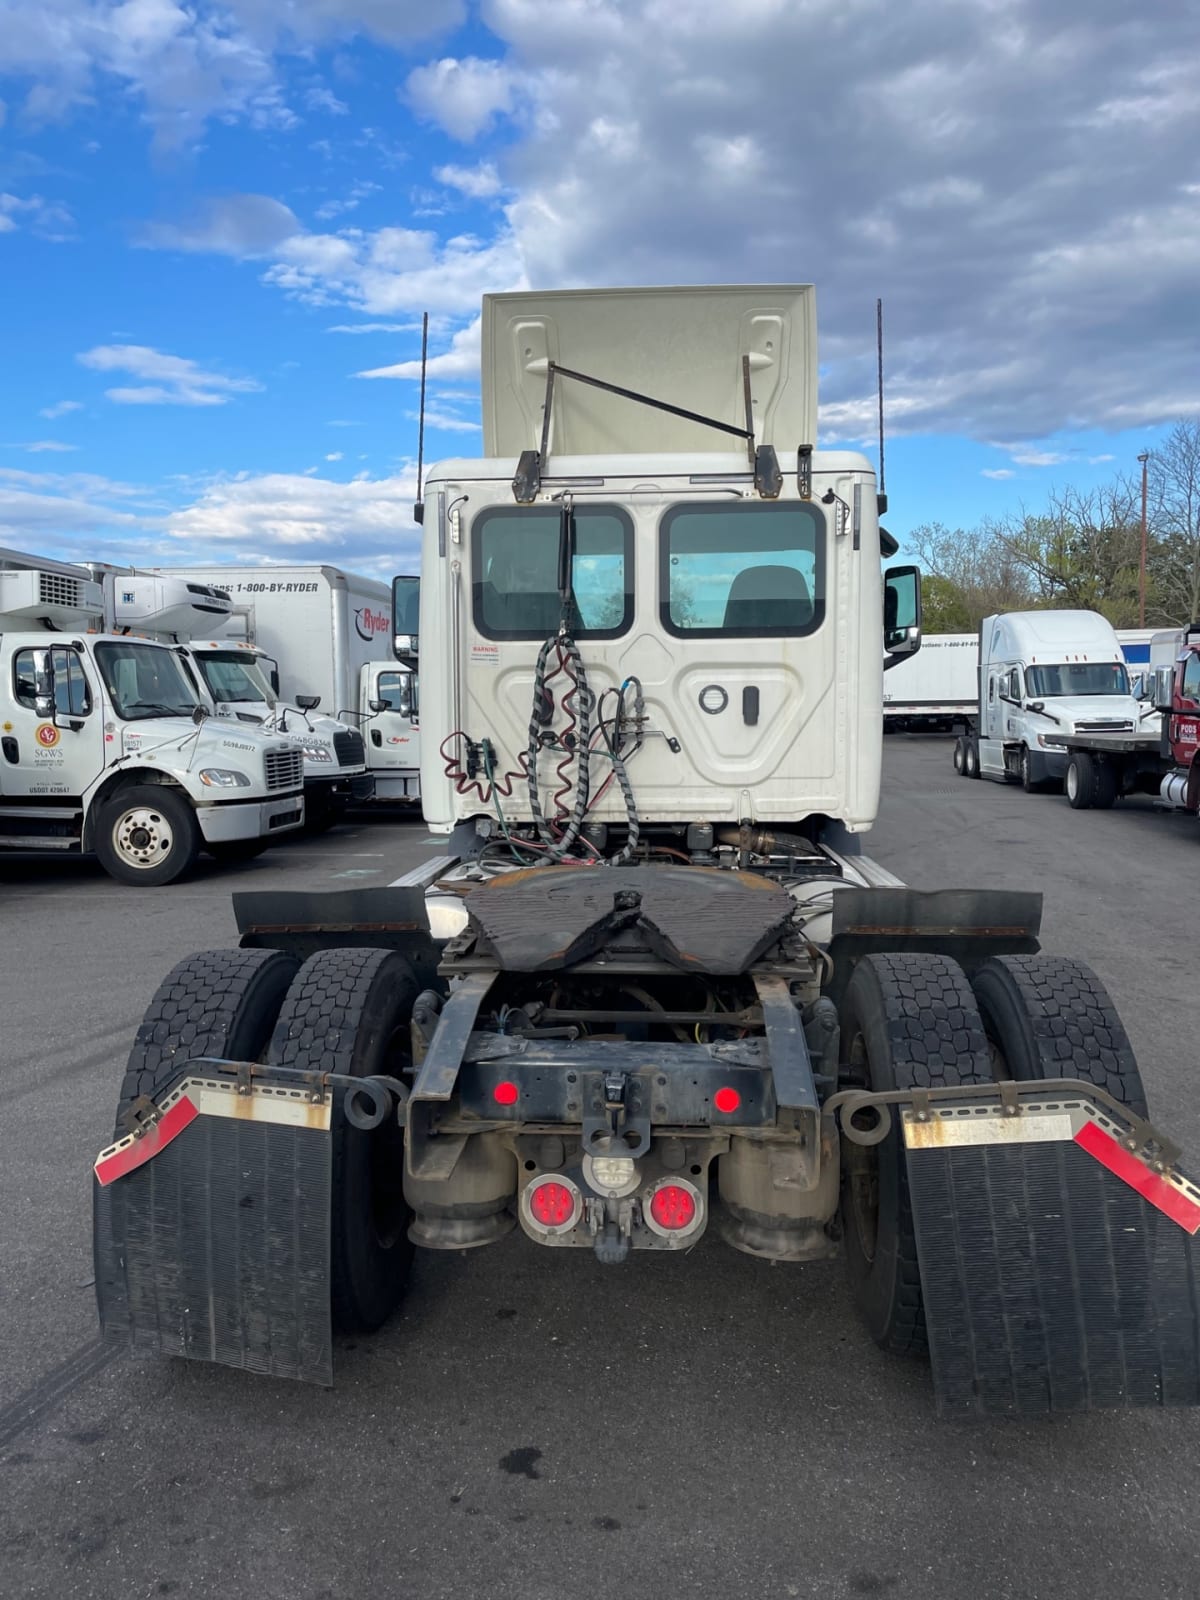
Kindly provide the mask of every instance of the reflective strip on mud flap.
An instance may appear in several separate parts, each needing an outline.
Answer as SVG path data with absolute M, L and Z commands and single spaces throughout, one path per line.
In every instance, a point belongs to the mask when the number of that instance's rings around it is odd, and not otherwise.
M 308 1128 L 327 1132 L 330 1126 L 330 1101 L 313 1104 L 304 1092 L 267 1084 L 255 1084 L 249 1094 L 239 1093 L 237 1084 L 231 1080 L 186 1079 L 158 1104 L 159 1119 L 140 1135 L 130 1134 L 100 1152 L 94 1164 L 95 1177 L 103 1187 L 150 1161 L 179 1136 L 199 1115 L 214 1116 Z
M 909 1193 L 935 1395 L 941 1416 L 1031 1416 L 1096 1409 L 1200 1404 L 1200 1259 L 1194 1233 L 1200 1190 L 1177 1170 L 1157 1174 L 1147 1158 L 1127 1149 L 1129 1133 L 1121 1119 L 1083 1097 L 1022 1101 L 1015 1115 L 990 1099 L 929 1104 L 926 1116 L 902 1112 Z
M 1123 1143 L 1123 1130 L 1095 1106 L 1083 1101 L 1023 1104 L 1019 1115 L 1006 1115 L 990 1106 L 932 1107 L 927 1121 L 920 1119 L 909 1109 L 902 1114 L 905 1147 L 914 1150 L 990 1145 L 1016 1145 L 1072 1141 L 1189 1234 L 1200 1232 L 1200 1188 L 1175 1171 L 1159 1172 Z

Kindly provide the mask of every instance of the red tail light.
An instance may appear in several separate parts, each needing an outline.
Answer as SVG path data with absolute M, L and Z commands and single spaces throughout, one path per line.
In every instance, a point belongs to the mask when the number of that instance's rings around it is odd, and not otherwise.
M 713 1104 L 717 1111 L 726 1114 L 731 1114 L 739 1109 L 741 1102 L 741 1097 L 739 1091 L 731 1086 L 723 1086 L 716 1091 L 713 1097 Z
M 508 1080 L 497 1083 L 493 1090 L 493 1098 L 496 1103 L 502 1106 L 510 1106 L 516 1104 L 519 1098 L 519 1089 L 517 1084 Z
M 529 1186 L 523 1194 L 527 1217 L 536 1231 L 553 1233 L 564 1232 L 575 1225 L 583 1208 L 579 1189 L 568 1179 L 543 1179 Z
M 698 1220 L 699 1210 L 697 1193 L 690 1185 L 678 1182 L 664 1182 L 653 1191 L 647 1210 L 648 1221 L 654 1230 L 663 1234 L 681 1234 L 695 1227 Z

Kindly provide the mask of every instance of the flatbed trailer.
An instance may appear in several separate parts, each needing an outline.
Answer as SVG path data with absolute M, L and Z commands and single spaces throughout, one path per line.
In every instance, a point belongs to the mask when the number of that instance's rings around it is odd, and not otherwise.
M 1161 734 L 1094 733 L 1066 735 L 1046 735 L 1046 745 L 1068 752 L 1063 791 L 1073 809 L 1108 809 L 1120 798 L 1135 794 L 1158 795 L 1164 779 L 1175 770 L 1175 762 L 1169 745 L 1165 746 Z

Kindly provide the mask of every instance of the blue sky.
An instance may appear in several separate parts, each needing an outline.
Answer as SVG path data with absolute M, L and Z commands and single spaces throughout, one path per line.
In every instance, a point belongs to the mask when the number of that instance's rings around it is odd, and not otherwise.
M 419 315 L 430 311 L 434 359 L 426 459 L 478 451 L 475 319 L 485 290 L 638 282 L 815 281 L 822 352 L 822 443 L 873 441 L 874 296 L 885 297 L 893 532 L 933 519 L 953 525 L 1039 503 L 1053 484 L 1088 486 L 1124 469 L 1176 418 L 1200 414 L 1196 294 L 1200 253 L 1200 101 L 1192 69 L 1200 42 L 1195 10 L 1175 2 L 1134 17 L 1108 0 L 917 0 L 902 9 L 874 0 L 483 0 L 230 0 L 218 9 L 197 0 L 0 0 L 0 339 L 0 543 L 81 559 L 326 560 L 383 575 L 410 564 Z

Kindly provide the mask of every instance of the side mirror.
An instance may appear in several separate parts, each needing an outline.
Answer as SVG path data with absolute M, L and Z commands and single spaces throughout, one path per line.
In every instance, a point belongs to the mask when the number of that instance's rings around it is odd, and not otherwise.
M 884 607 L 883 644 L 885 655 L 885 669 L 918 652 L 921 644 L 921 589 L 919 569 L 914 565 L 888 568 L 884 574 Z
M 390 707 L 388 701 L 377 699 L 373 699 L 368 702 L 369 710 L 374 714 L 379 714 L 385 711 Z
M 297 695 L 295 698 L 295 703 L 299 709 L 306 712 L 314 710 L 320 705 L 321 696 L 313 696 Z
M 1155 668 L 1151 675 L 1152 702 L 1156 710 L 1168 712 L 1172 709 L 1174 686 L 1174 667 L 1169 665 Z
M 82 730 L 85 724 L 82 719 L 77 718 L 61 713 L 56 713 L 53 718 L 54 726 L 59 729 L 64 729 L 77 733 Z
M 419 616 L 420 582 L 419 576 L 405 575 L 395 577 L 392 584 L 393 636 L 393 652 L 398 659 L 413 658 L 418 654 L 420 625 Z
M 1045 709 L 1044 701 L 1040 700 L 1029 700 L 1027 703 L 1027 709 L 1037 714 L 1044 713 Z

